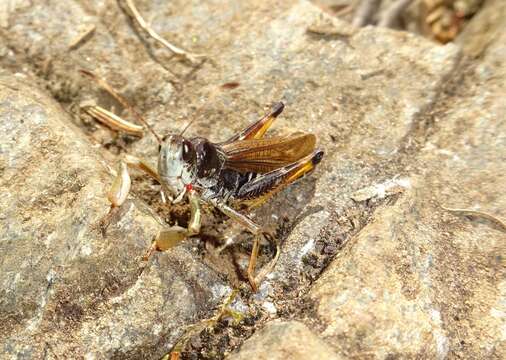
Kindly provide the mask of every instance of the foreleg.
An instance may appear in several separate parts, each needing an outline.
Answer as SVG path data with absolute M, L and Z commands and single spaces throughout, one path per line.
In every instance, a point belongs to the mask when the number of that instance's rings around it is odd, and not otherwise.
M 131 186 L 131 179 L 128 171 L 128 167 L 132 167 L 140 170 L 147 174 L 155 180 L 160 181 L 157 173 L 146 161 L 130 155 L 126 155 L 120 162 L 118 172 L 108 193 L 107 196 L 113 207 L 118 207 L 122 205 L 126 199 Z
M 147 174 L 151 177 L 158 181 L 159 179 L 157 172 L 145 161 L 136 157 L 127 154 L 119 163 L 118 172 L 113 182 L 111 187 L 107 193 L 107 198 L 111 204 L 111 208 L 107 215 L 100 221 L 100 226 L 104 234 L 109 224 L 111 218 L 115 212 L 115 210 L 121 206 L 126 200 L 131 187 L 131 179 L 128 170 L 129 167 L 137 168 Z
M 165 251 L 177 245 L 188 237 L 198 234 L 200 232 L 201 224 L 201 218 L 200 199 L 194 190 L 188 192 L 191 213 L 191 217 L 187 228 L 176 226 L 160 230 L 158 234 L 157 234 L 153 243 L 143 258 L 146 262 L 154 251 Z

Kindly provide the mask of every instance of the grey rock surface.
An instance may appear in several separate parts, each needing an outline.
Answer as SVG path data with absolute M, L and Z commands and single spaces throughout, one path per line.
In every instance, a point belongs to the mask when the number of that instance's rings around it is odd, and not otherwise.
M 506 200 L 502 187 L 505 182 L 506 126 L 505 120 L 506 110 L 504 101 L 506 73 L 501 60 L 505 55 L 506 25 L 497 14 L 498 9 L 505 13 L 503 4 L 496 7 L 492 4 L 472 25 L 476 29 L 492 23 L 491 30 L 496 37 L 487 43 L 486 51 L 482 44 L 471 49 L 465 36 L 470 36 L 472 29 L 462 35 L 461 42 L 476 56 L 481 46 L 481 59 L 475 68 L 463 67 L 461 73 L 434 106 L 426 120 L 432 121 L 430 135 L 411 164 L 418 168 L 410 170 L 410 186 L 394 205 L 379 209 L 372 220 L 351 240 L 310 290 L 310 296 L 317 305 L 318 316 L 325 325 L 320 334 L 344 356 L 383 358 L 400 354 L 404 357 L 422 356 L 429 358 L 505 358 L 505 269 L 506 230 L 487 221 L 474 223 L 464 217 L 449 213 L 441 207 L 481 210 L 505 219 Z
M 142 272 L 140 259 L 160 225 L 143 205 L 129 199 L 103 235 L 100 222 L 108 213 L 109 207 L 105 193 L 112 180 L 101 157 L 70 120 L 57 103 L 33 87 L 28 78 L 4 76 L 0 78 L 0 128 L 3 135 L 0 145 L 0 165 L 2 174 L 0 184 L 0 242 L 1 262 L 0 281 L 2 285 L 0 301 L 1 327 L 0 348 L 4 358 L 85 357 L 91 358 L 136 357 L 143 353 L 163 355 L 182 333 L 184 324 L 193 323 L 208 312 L 226 295 L 228 287 L 181 247 L 149 264 Z
M 155 185 L 134 175 L 133 193 L 104 233 L 98 224 L 110 209 L 104 194 L 112 179 L 108 169 L 124 151 L 155 161 L 157 145 L 150 135 L 138 140 L 113 134 L 79 113 L 79 103 L 92 99 L 127 116 L 106 94 L 76 74 L 79 67 L 93 70 L 120 90 L 160 134 L 180 129 L 191 119 L 196 119 L 186 134 L 222 141 L 260 116 L 275 101 L 283 100 L 287 107 L 272 129 L 273 134 L 302 130 L 315 133 L 326 156 L 314 174 L 283 192 L 253 214 L 256 221 L 276 232 L 281 243 L 280 261 L 256 294 L 243 290 L 233 307 L 245 316 L 238 326 L 228 322 L 193 338 L 182 358 L 220 358 L 236 349 L 231 358 L 293 355 L 344 358 L 500 358 L 505 356 L 505 232 L 493 224 L 446 211 L 440 207 L 473 208 L 506 219 L 505 174 L 505 72 L 506 16 L 504 3 L 493 1 L 473 20 L 456 45 L 440 46 L 410 34 L 369 27 L 358 30 L 328 15 L 308 1 L 204 2 L 136 0 L 141 12 L 159 34 L 195 53 L 207 53 L 211 59 L 194 68 L 175 59 L 135 28 L 122 9 L 125 1 L 73 1 L 40 3 L 14 2 L 0 17 L 0 92 L 0 188 L 0 267 L 0 350 L 7 356 L 31 359 L 82 356 L 93 358 L 158 358 L 168 352 L 190 325 L 211 316 L 232 287 L 244 283 L 239 270 L 247 260 L 249 235 L 229 225 L 218 213 L 207 214 L 201 237 L 155 257 L 141 274 L 138 259 L 162 223 L 175 220 L 173 210 L 161 209 Z M 245 244 L 233 246 L 213 261 L 207 239 L 217 240 L 230 227 Z M 90 26 L 96 27 L 91 37 L 74 49 L 68 48 Z M 313 353 L 291 340 L 303 336 L 319 350 Z M 308 28 L 332 29 L 332 36 L 317 35 Z M 266 246 L 260 262 L 265 263 L 272 254 Z
M 302 323 L 295 321 L 280 321 L 274 320 L 266 325 L 263 329 L 246 341 L 241 348 L 241 351 L 227 358 L 231 360 L 244 360 L 249 359 L 268 360 L 281 360 L 285 359 L 302 360 L 316 360 L 321 359 L 336 360 L 341 359 L 333 350 L 332 348 L 323 341 Z

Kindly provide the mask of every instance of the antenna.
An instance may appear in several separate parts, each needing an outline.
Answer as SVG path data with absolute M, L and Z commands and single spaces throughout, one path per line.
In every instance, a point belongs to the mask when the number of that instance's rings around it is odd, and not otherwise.
M 182 136 L 187 129 L 196 121 L 198 117 L 202 112 L 205 106 L 210 102 L 211 98 L 214 98 L 214 96 L 211 96 L 201 105 L 197 108 L 193 114 L 193 119 L 188 122 L 182 130 L 179 135 Z
M 179 135 L 182 136 L 187 129 L 194 123 L 196 118 L 193 118 L 195 119 L 190 120 L 183 129 L 180 133 Z
M 121 104 L 125 108 L 140 122 L 145 125 L 148 129 L 155 137 L 158 143 L 162 143 L 161 137 L 157 134 L 154 130 L 136 110 L 131 106 L 129 104 L 126 100 L 103 79 L 99 77 L 93 73 L 87 70 L 81 69 L 79 72 L 89 77 L 105 90 Z

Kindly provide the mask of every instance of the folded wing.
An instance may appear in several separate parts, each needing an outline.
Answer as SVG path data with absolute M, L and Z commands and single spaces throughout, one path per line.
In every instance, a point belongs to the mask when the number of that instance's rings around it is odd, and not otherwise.
M 315 148 L 316 139 L 314 135 L 299 132 L 288 136 L 284 136 L 268 138 L 252 139 L 241 140 L 220 145 L 226 157 L 225 164 L 225 168 L 232 169 L 241 172 L 247 172 L 266 173 L 287 165 L 298 161 L 313 152 Z

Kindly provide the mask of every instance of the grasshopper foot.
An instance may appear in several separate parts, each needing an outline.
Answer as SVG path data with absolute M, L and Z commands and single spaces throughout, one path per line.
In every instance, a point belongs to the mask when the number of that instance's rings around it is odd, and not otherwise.
M 165 251 L 169 249 L 178 245 L 182 241 L 186 239 L 188 235 L 188 230 L 182 227 L 177 226 L 173 226 L 169 228 L 159 231 L 150 247 L 147 251 L 145 255 L 142 257 L 143 261 L 147 261 L 152 254 L 156 251 Z
M 277 262 L 280 252 L 279 245 L 276 240 L 274 236 L 270 233 L 264 231 L 255 236 L 249 264 L 247 272 L 248 279 L 251 286 L 253 292 L 257 291 L 259 285 L 265 277 L 267 275 L 272 271 Z M 258 256 L 259 246 L 259 242 L 260 236 L 262 236 L 271 242 L 274 242 L 276 246 L 276 253 L 273 259 L 270 263 L 263 267 L 257 276 L 255 276 L 255 271 L 256 261 Z

